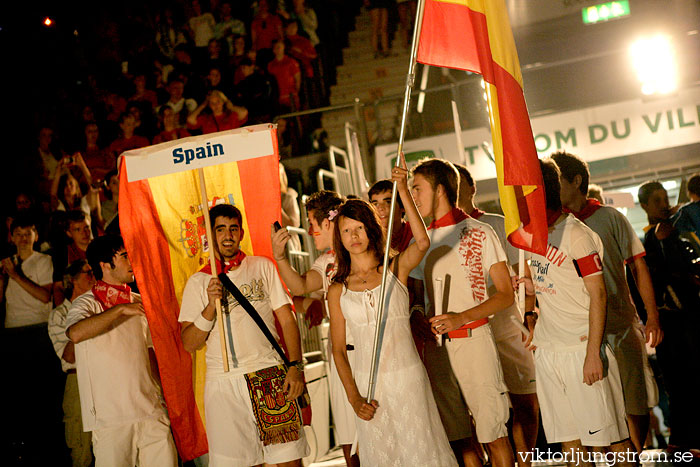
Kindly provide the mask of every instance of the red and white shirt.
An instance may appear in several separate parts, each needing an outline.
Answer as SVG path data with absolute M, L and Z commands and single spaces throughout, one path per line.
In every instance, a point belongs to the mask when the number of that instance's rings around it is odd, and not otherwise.
M 584 285 L 583 277 L 603 274 L 603 245 L 599 236 L 572 215 L 566 214 L 550 227 L 548 247 L 545 255 L 531 254 L 531 270 L 535 287 L 540 313 L 535 329 L 533 343 L 539 347 L 557 349 L 572 348 L 586 344 L 589 330 L 589 315 L 590 297 Z

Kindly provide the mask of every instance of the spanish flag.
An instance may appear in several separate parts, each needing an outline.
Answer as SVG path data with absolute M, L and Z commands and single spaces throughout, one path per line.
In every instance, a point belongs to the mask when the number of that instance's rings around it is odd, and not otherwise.
M 206 240 L 204 218 L 211 206 L 221 203 L 233 204 L 242 211 L 245 234 L 241 246 L 246 254 L 271 256 L 270 223 L 280 219 L 281 208 L 276 129 L 271 125 L 259 125 L 240 129 L 182 139 L 122 153 L 120 164 L 120 191 L 119 208 L 120 228 L 142 298 L 152 337 L 172 429 L 180 456 L 187 461 L 208 452 L 208 448 L 203 422 L 204 350 L 199 350 L 194 359 L 183 348 L 178 320 L 182 292 L 189 277 L 208 263 L 209 247 Z M 204 207 L 201 202 L 198 172 L 203 169 L 208 198 Z
M 486 84 L 492 138 L 501 205 L 505 216 L 505 228 L 509 241 L 518 248 L 542 254 L 547 250 L 547 227 L 543 181 L 524 97 L 520 67 L 504 0 L 426 0 L 416 60 L 428 65 L 461 69 L 481 74 Z

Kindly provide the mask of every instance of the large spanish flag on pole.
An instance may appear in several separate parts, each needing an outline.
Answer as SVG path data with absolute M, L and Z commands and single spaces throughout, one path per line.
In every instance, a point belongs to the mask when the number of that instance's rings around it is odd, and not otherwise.
M 208 452 L 203 420 L 204 353 L 201 349 L 193 359 L 184 349 L 180 337 L 179 308 L 185 283 L 190 276 L 208 263 L 209 247 L 206 240 L 204 218 L 210 206 L 221 203 L 235 204 L 242 212 L 245 234 L 241 247 L 246 254 L 271 256 L 270 223 L 280 219 L 281 210 L 276 128 L 271 125 L 259 125 L 235 130 L 187 138 L 126 152 L 121 156 L 119 214 L 121 230 L 143 301 L 151 333 L 172 428 L 180 456 L 187 461 Z M 199 168 L 203 170 L 208 199 L 205 207 L 200 200 Z
M 547 229 L 543 183 L 523 91 L 521 70 L 504 0 L 425 0 L 425 8 L 416 61 L 429 65 L 461 69 L 481 74 L 486 84 L 492 138 L 501 205 L 505 215 L 505 228 L 509 241 L 518 248 L 544 254 L 547 243 Z

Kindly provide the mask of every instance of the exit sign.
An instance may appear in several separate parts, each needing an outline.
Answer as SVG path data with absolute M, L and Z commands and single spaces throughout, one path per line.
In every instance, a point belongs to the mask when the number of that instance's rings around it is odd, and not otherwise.
M 583 24 L 593 24 L 606 21 L 617 18 L 627 16 L 630 14 L 629 0 L 620 0 L 587 7 L 582 9 Z

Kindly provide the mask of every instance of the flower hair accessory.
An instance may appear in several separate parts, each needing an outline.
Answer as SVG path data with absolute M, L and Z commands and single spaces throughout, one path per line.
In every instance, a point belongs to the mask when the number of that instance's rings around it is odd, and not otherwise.
M 338 215 L 338 210 L 336 209 L 334 210 L 329 211 L 328 216 L 328 220 L 331 221 Z

